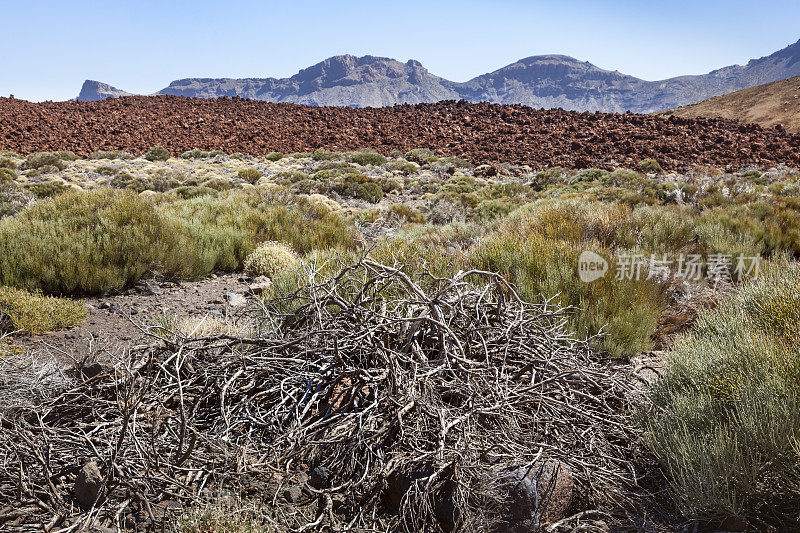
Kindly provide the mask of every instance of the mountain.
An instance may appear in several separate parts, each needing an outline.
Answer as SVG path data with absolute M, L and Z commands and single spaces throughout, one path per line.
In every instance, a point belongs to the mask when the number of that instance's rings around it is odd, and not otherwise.
M 134 94 L 126 92 L 104 83 L 92 80 L 86 80 L 83 85 L 77 100 L 86 101 L 96 101 L 112 97 L 131 96 Z
M 388 58 L 370 56 L 358 57 L 344 55 L 332 57 L 303 70 L 290 78 L 282 79 L 269 78 L 263 79 L 210 79 L 192 78 L 175 81 L 157 94 L 165 94 L 201 97 L 238 96 L 243 98 L 321 106 L 381 107 L 401 103 L 420 103 L 460 98 L 459 93 L 452 89 L 452 83 L 431 74 L 418 62 L 413 60 L 404 63 Z
M 662 113 L 664 115 L 673 115 L 692 118 L 701 116 L 726 118 L 755 123 L 768 127 L 781 125 L 789 132 L 800 132 L 800 75 L 792 78 L 754 87 L 715 97 L 692 104 L 671 109 Z
M 414 59 L 404 63 L 393 59 L 373 56 L 356 57 L 349 55 L 335 56 L 303 70 L 289 78 L 191 78 L 174 81 L 166 88 L 156 93 L 207 98 L 231 96 L 276 102 L 289 102 L 302 104 L 365 107 L 459 99 L 550 108 L 559 107 L 570 110 L 618 112 L 629 111 L 645 113 L 668 109 L 739 90 L 800 75 L 800 41 L 768 56 L 752 60 L 745 65 L 728 66 L 702 75 L 683 76 L 651 82 L 614 71 L 604 70 L 590 63 L 561 55 L 546 55 L 529 57 L 465 82 L 453 82 L 432 74 Z M 82 101 L 85 90 L 89 98 L 117 96 L 124 92 L 106 85 L 87 81 L 79 97 Z M 105 93 L 98 88 L 87 90 L 86 84 L 101 85 Z
M 490 73 L 479 76 L 465 83 L 455 84 L 462 98 L 471 101 L 484 101 L 507 104 L 522 104 L 534 107 L 554 108 L 558 107 L 575 111 L 596 110 L 619 112 L 639 107 L 635 95 L 646 82 L 635 77 L 601 69 L 591 64 L 564 55 L 544 55 L 529 57 Z

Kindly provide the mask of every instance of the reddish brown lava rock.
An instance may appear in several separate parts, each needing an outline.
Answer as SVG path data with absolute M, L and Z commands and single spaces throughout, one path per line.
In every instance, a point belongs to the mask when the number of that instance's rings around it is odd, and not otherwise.
M 773 166 L 780 163 L 800 165 L 800 135 L 724 119 L 693 119 L 631 114 L 578 113 L 561 110 L 537 110 L 526 106 L 446 101 L 433 104 L 403 105 L 381 108 L 314 107 L 230 98 L 205 99 L 170 96 L 133 96 L 90 102 L 73 101 L 36 103 L 0 97 L 0 148 L 26 154 L 37 151 L 70 150 L 84 156 L 96 150 L 119 149 L 141 154 L 153 145 L 162 145 L 176 155 L 193 148 L 260 155 L 272 151 L 307 151 L 322 147 L 333 150 L 349 150 L 370 147 L 385 153 L 395 149 L 429 148 L 442 155 L 460 156 L 475 163 L 507 162 L 539 168 L 560 166 L 568 168 L 634 166 L 643 158 L 654 158 L 667 170 L 680 170 L 697 163 L 737 169 L 744 165 Z

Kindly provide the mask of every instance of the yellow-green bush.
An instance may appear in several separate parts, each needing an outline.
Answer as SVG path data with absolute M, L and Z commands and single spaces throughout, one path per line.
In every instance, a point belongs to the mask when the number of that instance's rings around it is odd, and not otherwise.
M 156 264 L 161 263 L 168 269 L 177 268 L 173 254 L 180 254 L 180 245 L 173 229 L 166 226 L 150 204 L 133 193 L 109 190 L 88 192 L 68 192 L 48 201 L 39 202 L 15 216 L 0 220 L 0 284 L 34 290 L 39 289 L 51 294 L 102 293 L 112 289 L 120 289 L 133 283 Z
M 471 261 L 480 268 L 500 272 L 517 285 L 523 298 L 556 297 L 560 304 L 578 308 L 571 318 L 572 327 L 582 335 L 605 334 L 594 342 L 596 346 L 614 356 L 632 355 L 651 348 L 651 337 L 664 304 L 662 290 L 655 281 L 646 279 L 646 272 L 638 279 L 615 279 L 616 253 L 625 252 L 631 227 L 638 224 L 630 208 L 611 204 L 555 200 L 541 201 L 517 210 L 492 233 L 476 245 L 470 252 Z M 586 249 L 605 256 L 611 270 L 603 277 L 589 283 L 580 280 L 577 273 L 579 256 Z
M 154 146 L 147 151 L 143 157 L 149 161 L 165 161 L 169 159 L 171 155 L 169 151 L 164 148 L 160 146 Z
M 35 334 L 77 326 L 85 319 L 87 315 L 85 307 L 82 302 L 63 298 L 51 297 L 10 287 L 0 286 L 0 332 L 4 329 Z M 4 319 L 11 323 L 4 325 Z
M 19 168 L 22 170 L 39 169 L 43 167 L 54 167 L 62 171 L 65 167 L 61 155 L 57 152 L 36 152 L 38 153 L 31 154 Z
M 517 285 L 521 297 L 533 302 L 542 296 L 555 299 L 561 306 L 573 306 L 577 308 L 570 319 L 571 327 L 580 334 L 592 336 L 604 333 L 594 340 L 594 346 L 614 356 L 630 356 L 652 348 L 651 337 L 664 304 L 660 288 L 652 280 L 616 280 L 613 271 L 600 279 L 587 283 L 580 280 L 577 273 L 579 255 L 588 248 L 600 253 L 613 265 L 613 254 L 599 247 L 560 239 L 534 232 L 516 234 L 505 229 L 501 229 L 479 243 L 470 253 L 471 262 L 479 268 L 498 272 Z
M 13 182 L 17 177 L 16 173 L 12 169 L 4 167 L 0 167 L 0 184 Z
M 373 165 L 378 166 L 387 164 L 387 158 L 375 151 L 371 150 L 363 150 L 361 151 L 349 153 L 349 160 L 362 166 Z
M 258 182 L 262 175 L 262 173 L 257 169 L 250 167 L 238 169 L 237 174 L 239 178 L 249 183 L 254 184 Z
M 746 284 L 716 310 L 702 312 L 693 331 L 678 340 L 670 356 L 666 375 L 653 386 L 651 393 L 652 405 L 642 414 L 647 443 L 665 469 L 675 498 L 687 515 L 703 518 L 735 517 L 753 519 L 757 530 L 766 525 L 759 520 L 782 522 L 781 531 L 799 528 L 800 490 L 800 265 L 781 261 L 764 268 L 759 279 Z
M 172 277 L 200 277 L 214 270 L 236 270 L 260 242 L 271 240 L 286 242 L 301 253 L 317 248 L 351 248 L 355 246 L 356 236 L 353 225 L 325 208 L 312 205 L 284 205 L 265 198 L 255 192 L 233 191 L 216 196 L 204 195 L 186 200 L 167 196 L 158 203 L 152 203 L 130 192 L 106 189 L 87 192 L 68 192 L 48 201 L 42 201 L 12 217 L 0 220 L 0 284 L 55 294 L 101 293 L 130 286 L 150 270 L 159 270 Z
M 352 248 L 355 243 L 355 231 L 352 225 L 334 213 L 313 206 L 285 205 L 266 201 L 256 192 L 231 191 L 215 196 L 206 195 L 188 200 L 164 203 L 158 207 L 160 213 L 194 244 L 194 255 L 191 259 L 193 277 L 201 276 L 213 270 L 236 270 L 259 243 L 265 241 L 281 241 L 289 244 L 301 254 L 317 248 Z

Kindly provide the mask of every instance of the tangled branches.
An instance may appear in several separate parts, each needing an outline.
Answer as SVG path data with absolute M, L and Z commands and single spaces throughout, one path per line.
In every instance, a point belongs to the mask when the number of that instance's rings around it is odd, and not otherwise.
M 573 509 L 619 499 L 633 476 L 628 460 L 631 435 L 625 412 L 628 381 L 624 373 L 594 359 L 585 341 L 575 339 L 565 329 L 567 310 L 520 300 L 513 287 L 495 273 L 473 271 L 442 279 L 365 259 L 327 279 L 310 270 L 308 284 L 288 297 L 271 301 L 263 311 L 263 333 L 250 339 L 224 335 L 209 338 L 171 340 L 134 352 L 111 370 L 88 376 L 84 368 L 80 383 L 35 410 L 3 415 L 4 432 L 0 440 L 0 498 L 26 509 L 42 524 L 80 526 L 93 520 L 128 527 L 151 527 L 162 522 L 167 508 L 203 503 L 213 493 L 258 494 L 272 502 L 274 524 L 286 529 L 485 530 L 514 527 L 513 492 L 508 487 L 514 471 L 553 459 L 569 471 L 575 483 Z M 301 486 L 305 497 L 291 505 L 277 496 L 288 486 Z M 97 479 L 87 499 L 84 488 L 89 463 Z M 0 522 L 21 523 L 19 518 L 4 517 L 0 508 Z M 522 518 L 537 521 L 541 509 Z

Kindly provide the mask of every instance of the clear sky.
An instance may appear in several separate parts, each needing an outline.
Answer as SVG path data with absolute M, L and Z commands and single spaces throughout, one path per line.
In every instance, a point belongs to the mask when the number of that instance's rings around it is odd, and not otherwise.
M 187 77 L 286 77 L 331 55 L 344 54 L 389 56 L 400 60 L 417 59 L 434 74 L 461 82 L 530 55 L 556 53 L 570 55 L 605 68 L 651 80 L 686 74 L 695 74 L 769 54 L 800 39 L 800 0 L 670 0 L 541 1 L 533 0 L 459 1 L 300 1 L 260 2 L 247 0 L 139 1 L 71 1 L 1 0 L 2 30 L 0 49 L 0 95 L 35 100 L 75 98 L 84 79 L 97 79 L 131 92 L 150 93 L 165 87 L 172 80 Z

